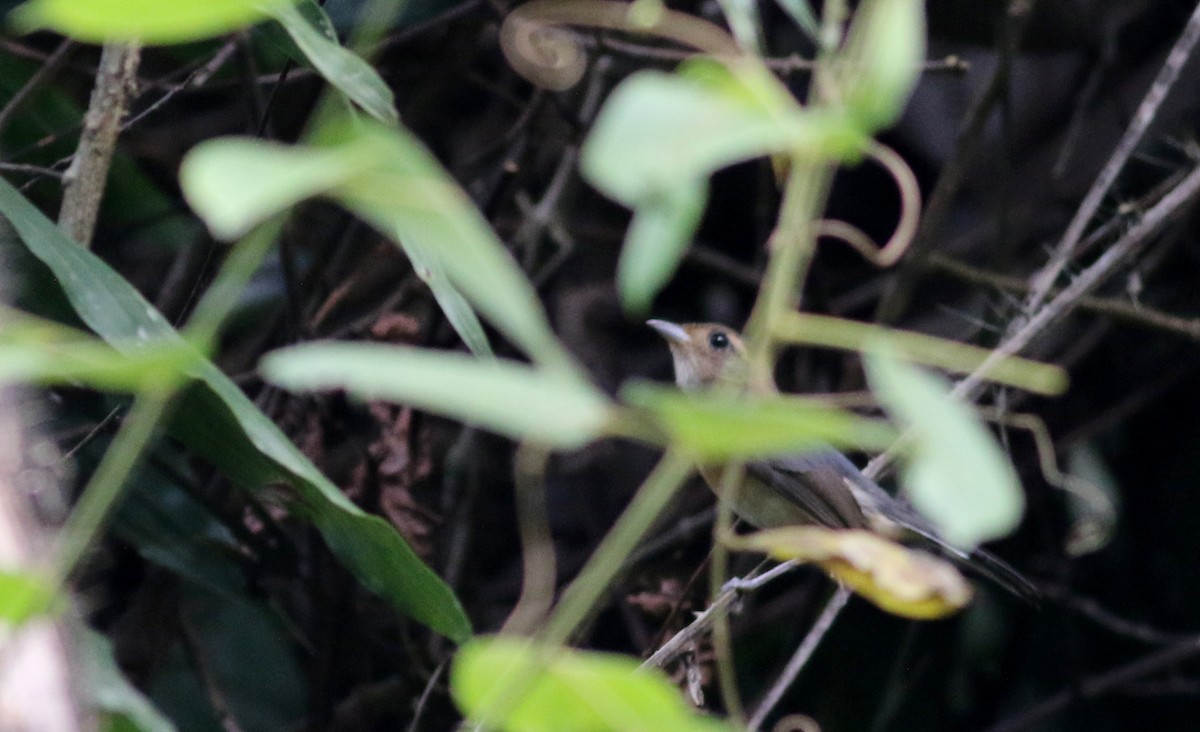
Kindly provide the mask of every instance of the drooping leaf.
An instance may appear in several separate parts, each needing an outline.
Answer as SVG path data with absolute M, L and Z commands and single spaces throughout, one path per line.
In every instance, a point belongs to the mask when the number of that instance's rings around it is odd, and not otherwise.
M 699 183 L 692 186 L 681 186 L 644 202 L 637 210 L 629 228 L 618 265 L 617 283 L 621 301 L 629 313 L 640 315 L 649 310 L 654 297 L 667 282 L 678 267 L 702 214 L 707 196 L 707 184 Z
M 151 343 L 146 339 L 136 339 L 118 349 L 95 337 L 52 322 L 15 311 L 0 309 L 0 382 L 17 381 L 45 384 L 81 384 L 108 391 L 134 392 L 147 387 L 173 383 L 202 358 L 190 344 L 181 341 L 169 344 Z
M 622 389 L 621 396 L 627 402 L 650 412 L 675 444 L 699 457 L 714 460 L 761 457 L 831 447 L 862 449 L 882 449 L 890 445 L 896 433 L 886 422 L 861 417 L 816 399 L 781 395 L 754 397 L 720 392 L 692 393 L 635 382 Z
M 841 100 L 852 117 L 858 120 L 868 134 L 891 125 L 900 117 L 919 76 L 925 53 L 925 12 L 923 0 L 867 0 L 858 5 L 835 73 Z
M 220 35 L 262 21 L 271 4 L 286 3 L 292 0 L 172 0 L 168 3 L 157 0 L 30 0 L 12 12 L 10 22 L 23 32 L 39 29 L 49 29 L 81 40 L 96 42 L 128 40 L 154 44 L 182 43 Z
M 973 593 L 970 585 L 953 564 L 927 553 L 905 547 L 871 532 L 860 530 L 835 530 L 813 526 L 797 526 L 756 532 L 746 536 L 732 537 L 727 541 L 734 549 L 762 551 L 778 559 L 817 564 L 832 577 L 884 610 L 900 616 L 919 620 L 940 618 L 956 612 L 970 602 Z
M 383 123 L 393 125 L 399 122 L 392 91 L 371 65 L 362 58 L 344 47 L 313 24 L 306 16 L 323 15 L 323 10 L 312 0 L 300 0 L 303 10 L 289 3 L 271 5 L 267 11 L 287 32 L 292 40 L 316 70 L 332 85 L 371 116 Z M 331 27 L 326 20 L 325 28 Z
M 335 199 L 398 243 L 418 265 L 445 273 L 445 285 L 435 292 L 440 302 L 459 303 L 462 297 L 543 366 L 582 379 L 577 367 L 553 334 L 533 286 L 458 185 L 445 172 L 428 151 L 406 131 L 365 123 L 325 130 L 318 145 L 291 148 L 282 154 L 276 149 L 259 150 L 255 165 L 225 167 L 223 163 L 256 143 L 218 139 L 198 146 L 185 160 L 181 180 L 185 194 L 204 218 L 211 216 L 219 232 L 243 231 L 305 197 L 322 194 Z M 234 178 L 247 175 L 250 168 L 272 168 L 264 175 L 268 185 L 279 185 L 286 195 L 262 194 L 254 206 L 236 199 L 243 184 Z M 481 343 L 480 333 L 462 310 L 453 311 L 464 326 L 459 332 L 468 342 Z M 295 165 L 300 186 L 286 180 Z
M 574 449 L 597 437 L 609 416 L 609 404 L 602 394 L 585 382 L 564 378 L 513 362 L 479 359 L 456 353 L 362 343 L 313 343 L 288 348 L 266 355 L 259 368 L 266 379 L 291 390 L 343 389 L 358 398 L 396 401 L 466 421 L 519 440 L 526 439 L 557 447 Z
M 618 279 L 623 305 L 632 312 L 643 311 L 673 273 L 699 221 L 707 198 L 707 179 L 714 171 L 735 163 L 779 152 L 818 152 L 826 157 L 855 155 L 863 143 L 859 132 L 832 113 L 802 109 L 782 84 L 760 65 L 749 61 L 718 63 L 708 59 L 689 62 L 680 74 L 646 71 L 635 73 L 617 87 L 601 111 L 581 151 L 581 172 L 593 185 L 608 196 L 636 210 L 622 253 Z
M 369 588 L 415 619 L 458 642 L 470 635 L 470 624 L 455 595 L 382 518 L 366 514 L 344 496 L 246 395 L 210 362 L 203 359 L 188 372 L 195 383 L 185 391 L 168 427 L 174 435 L 245 488 L 255 491 L 272 482 L 292 487 L 292 509 L 312 522 L 341 561 Z M 130 343 L 180 344 L 183 339 L 135 288 L 93 254 L 68 239 L 7 182 L 0 180 L 0 212 L 9 220 L 31 254 L 51 270 L 80 319 L 101 338 L 120 350 Z
M 859 150 L 863 138 L 839 118 L 818 111 L 802 109 L 776 81 L 769 80 L 756 70 L 732 74 L 713 62 L 698 62 L 689 67 L 686 75 L 643 70 L 628 77 L 610 95 L 581 150 L 581 172 L 598 190 L 627 205 L 638 206 L 648 197 L 685 185 L 693 185 L 719 168 L 775 152 L 810 150 L 830 156 Z
M 560 730 L 580 730 L 624 732 L 657 732 L 664 730 L 715 732 L 732 728 L 720 721 L 695 714 L 685 703 L 676 687 L 658 670 L 638 670 L 638 660 L 620 655 L 559 649 L 542 655 L 529 641 L 514 638 L 496 637 L 474 640 L 460 649 L 451 671 L 451 691 L 459 707 L 472 719 L 486 719 L 489 726 L 514 732 L 556 732 Z
M 1014 468 L 990 433 L 968 406 L 949 397 L 947 387 L 938 379 L 896 359 L 884 348 L 876 347 L 867 352 L 866 370 L 872 390 L 891 415 L 907 429 L 912 442 L 908 460 L 901 475 L 902 482 L 915 508 L 931 520 L 947 540 L 963 549 L 970 549 L 982 542 L 1007 535 L 1018 525 L 1024 508 L 1024 497 Z

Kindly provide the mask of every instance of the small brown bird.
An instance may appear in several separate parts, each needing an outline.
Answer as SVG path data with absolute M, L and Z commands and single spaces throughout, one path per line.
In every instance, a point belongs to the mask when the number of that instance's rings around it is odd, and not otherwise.
M 851 461 L 835 449 L 831 449 L 746 461 L 744 477 L 732 509 L 747 521 L 762 529 L 811 523 L 833 529 L 868 529 L 894 540 L 919 536 L 939 547 L 946 554 L 972 568 L 1020 597 L 1037 598 L 1038 591 L 1026 578 L 1002 560 L 979 548 L 969 553 L 943 540 L 933 525 L 904 501 L 892 496 L 863 474 Z M 733 389 L 747 389 L 748 371 L 744 345 L 738 332 L 719 324 L 677 324 L 659 319 L 646 322 L 667 341 L 673 359 L 676 382 L 683 390 L 702 390 L 726 383 Z M 700 466 L 700 474 L 715 491 L 722 475 L 722 466 Z

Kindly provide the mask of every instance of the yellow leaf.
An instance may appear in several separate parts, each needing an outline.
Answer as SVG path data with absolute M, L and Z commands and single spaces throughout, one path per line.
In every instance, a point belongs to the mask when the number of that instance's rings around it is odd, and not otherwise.
M 764 531 L 727 540 L 733 549 L 765 552 L 778 559 L 817 564 L 832 577 L 887 612 L 914 619 L 937 619 L 958 611 L 972 599 L 971 585 L 951 563 L 927 553 L 905 547 L 873 533 L 861 530 L 835 530 L 812 526 L 798 526 Z

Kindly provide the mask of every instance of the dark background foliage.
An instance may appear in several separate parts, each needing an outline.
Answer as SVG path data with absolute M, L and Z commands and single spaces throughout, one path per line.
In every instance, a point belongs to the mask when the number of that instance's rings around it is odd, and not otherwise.
M 1200 528 L 1199 378 L 1200 240 L 1187 217 L 1176 222 L 1083 307 L 1036 342 L 1029 355 L 1066 365 L 1073 387 L 1060 399 L 1008 398 L 1010 406 L 1042 417 L 1064 462 L 1098 464 L 1120 507 L 1113 540 L 1095 554 L 1072 559 L 1062 549 L 1074 516 L 1070 503 L 1040 475 L 1029 435 L 1016 429 L 1005 434 L 1030 500 L 1022 531 L 994 548 L 1046 590 L 1037 608 L 981 584 L 976 605 L 952 620 L 912 624 L 853 600 L 780 709 L 809 713 L 827 730 L 1002 729 L 1193 729 L 1200 702 L 1198 623 Z M 1039 2 L 1030 18 L 1008 12 L 1020 2 L 929 0 L 930 50 L 930 64 L 900 124 L 882 137 L 915 168 L 926 194 L 949 196 L 902 264 L 882 272 L 838 244 L 823 243 L 806 287 L 806 309 L 991 345 L 1012 317 L 1028 275 L 1040 267 L 1130 118 L 1192 10 L 1183 0 Z M 310 529 L 231 490 L 223 477 L 164 439 L 141 471 L 78 588 L 90 621 L 113 638 L 122 668 L 186 729 L 398 729 L 447 729 L 457 717 L 445 691 L 444 664 L 452 649 L 358 586 Z M 290 219 L 277 256 L 258 274 L 222 344 L 217 360 L 355 502 L 386 517 L 458 592 L 480 632 L 499 628 L 521 589 L 510 442 L 406 408 L 291 396 L 265 386 L 252 371 L 265 350 L 304 340 L 339 337 L 462 349 L 432 298 L 396 249 L 331 204 L 312 203 Z M 397 96 L 400 116 L 458 179 L 536 283 L 558 334 L 600 385 L 610 392 L 632 376 L 669 379 L 669 357 L 659 338 L 619 308 L 612 276 L 628 215 L 579 180 L 575 156 L 603 95 L 634 69 L 673 66 L 648 40 L 579 31 L 593 62 L 581 85 L 564 93 L 538 91 L 508 68 L 496 41 L 503 2 L 432 0 L 413 4 L 372 57 Z M 176 180 L 181 156 L 200 141 L 230 133 L 294 142 L 321 92 L 319 76 L 287 61 L 265 32 L 254 31 L 228 39 L 146 51 L 132 116 L 121 140 L 94 247 L 176 323 L 186 315 L 224 255 L 183 203 Z M 755 292 L 778 196 L 769 164 L 759 161 L 719 173 L 705 221 L 679 273 L 655 303 L 657 317 L 743 324 Z M 603 608 L 580 644 L 638 655 L 648 653 L 704 605 L 711 494 L 693 484 Z M 561 584 L 573 576 L 648 471 L 655 455 L 644 447 L 609 440 L 552 460 L 545 485 Z M 54 171 L 73 150 L 97 62 L 97 48 L 74 47 L 0 133 L 0 172 L 53 213 L 60 191 Z M 831 588 L 816 572 L 802 571 L 744 600 L 734 622 L 738 678 L 749 701 L 763 692 L 806 632 Z M 1135 222 L 1151 189 L 1196 162 L 1197 63 L 1191 63 L 1102 208 L 1099 222 L 1120 231 Z M 85 477 L 113 431 L 114 398 L 64 388 L 50 392 L 42 426 Z M 884 173 L 867 165 L 839 172 L 828 212 L 885 239 L 898 216 L 896 192 Z M 778 373 L 781 386 L 811 392 L 859 389 L 863 378 L 855 356 L 806 349 L 785 354 Z M 0 102 L 44 66 L 59 37 L 0 37 Z M 769 57 L 810 56 L 812 45 L 773 4 L 762 5 Z M 40 313 L 59 313 L 55 285 L 30 263 L 16 262 L 22 303 Z M 344 33 L 355 25 L 358 2 L 329 0 L 325 8 Z M 201 84 L 188 75 L 223 52 L 228 58 Z M 672 4 L 716 19 L 715 2 Z M 802 95 L 808 78 L 792 70 L 787 81 Z M 1184 319 L 1169 329 L 1153 316 L 1161 311 Z M 1057 715 L 1032 714 L 1049 699 Z

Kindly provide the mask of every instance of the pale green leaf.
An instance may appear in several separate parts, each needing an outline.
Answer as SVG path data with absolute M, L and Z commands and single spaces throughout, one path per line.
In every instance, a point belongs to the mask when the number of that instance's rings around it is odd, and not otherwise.
M 440 301 L 450 303 L 463 339 L 477 348 L 482 342 L 481 333 L 458 306 L 462 299 L 448 293 L 449 286 L 541 365 L 582 380 L 577 367 L 553 334 L 532 284 L 465 194 L 431 155 L 409 132 L 367 122 L 328 129 L 322 134 L 321 145 L 281 148 L 258 142 L 219 140 L 201 144 L 186 157 L 181 182 L 189 200 L 216 231 L 243 231 L 306 197 L 320 195 L 334 198 L 402 246 L 428 272 L 443 272 L 446 283 L 433 290 Z M 275 191 L 246 192 L 246 181 Z
M 857 150 L 862 138 L 837 118 L 817 111 L 806 111 L 757 72 L 714 74 L 711 63 L 698 66 L 704 71 L 691 77 L 646 70 L 630 76 L 614 90 L 600 113 L 581 151 L 581 172 L 599 191 L 629 206 L 639 206 L 646 198 L 683 185 L 692 185 L 724 166 L 777 152 L 809 150 L 828 155 Z
M 513 638 L 497 637 L 475 640 L 459 649 L 451 673 L 451 691 L 459 707 L 472 719 L 486 719 L 488 725 L 513 732 L 556 732 L 567 730 L 630 732 L 714 732 L 733 729 L 722 721 L 698 715 L 683 700 L 678 689 L 658 669 L 639 669 L 638 659 L 612 654 L 558 649 L 542 653 L 529 641 Z
M 343 389 L 360 400 L 380 399 L 402 403 L 478 425 L 517 440 L 530 440 L 556 447 L 574 449 L 599 436 L 609 416 L 609 404 L 603 395 L 585 382 L 565 378 L 517 363 L 494 360 L 482 360 L 459 353 L 361 343 L 313 343 L 288 348 L 266 355 L 259 367 L 265 379 L 291 390 Z
M 216 237 L 228 240 L 241 236 L 266 219 L 305 199 L 323 194 L 352 178 L 373 163 L 365 150 L 289 146 L 244 138 L 220 138 L 197 146 L 185 156 L 180 169 L 180 184 L 189 203 L 202 218 Z
M 886 422 L 862 417 L 816 399 L 782 395 L 753 397 L 716 391 L 701 393 L 685 393 L 676 389 L 654 386 L 643 382 L 630 384 L 620 394 L 627 403 L 649 411 L 674 444 L 702 458 L 713 460 L 761 457 L 835 447 L 850 449 L 884 449 L 895 439 L 895 432 Z
M 264 19 L 269 6 L 293 0 L 127 0 L 30 0 L 14 10 L 10 18 L 12 24 L 23 32 L 39 29 L 49 29 L 80 40 L 98 42 L 127 40 L 155 44 L 170 44 L 187 42 L 216 36 L 254 24 Z
M 397 124 L 398 116 L 392 91 L 371 65 L 314 26 L 299 9 L 289 3 L 272 5 L 268 12 L 287 32 L 293 41 L 312 65 L 327 81 L 371 116 L 386 124 Z M 300 0 L 309 12 L 324 13 L 313 0 Z
M 452 326 L 473 353 L 482 357 L 491 357 L 493 353 L 482 324 L 468 301 L 451 283 L 446 275 L 439 258 L 426 251 L 419 240 L 411 239 L 400 243 L 410 260 L 417 275 L 430 289 L 439 306 Z
M 849 113 L 862 124 L 864 131 L 870 133 L 889 126 L 899 118 L 919 77 L 925 53 L 925 12 L 923 0 L 866 0 L 857 6 L 843 51 L 840 55 L 836 76 L 841 98 Z
M 702 215 L 707 195 L 706 184 L 700 183 L 691 185 L 681 185 L 647 201 L 638 207 L 628 230 L 618 265 L 617 276 L 618 291 L 623 305 L 627 311 L 640 315 L 649 309 L 655 296 L 671 277 L 685 253 L 691 237 Z
M 182 341 L 171 342 L 151 341 L 149 335 L 122 343 L 119 349 L 95 337 L 58 324 L 12 310 L 0 310 L 0 382 L 28 382 L 42 384 L 84 385 L 107 391 L 129 392 L 174 383 L 204 358 L 189 344 Z
M 890 414 L 907 429 L 912 442 L 901 480 L 914 507 L 931 520 L 948 542 L 967 550 L 983 542 L 1005 536 L 1018 525 L 1024 508 L 1024 496 L 1015 470 L 989 431 L 968 406 L 950 397 L 947 386 L 938 378 L 895 359 L 886 348 L 876 347 L 867 351 L 866 369 L 871 388 Z

